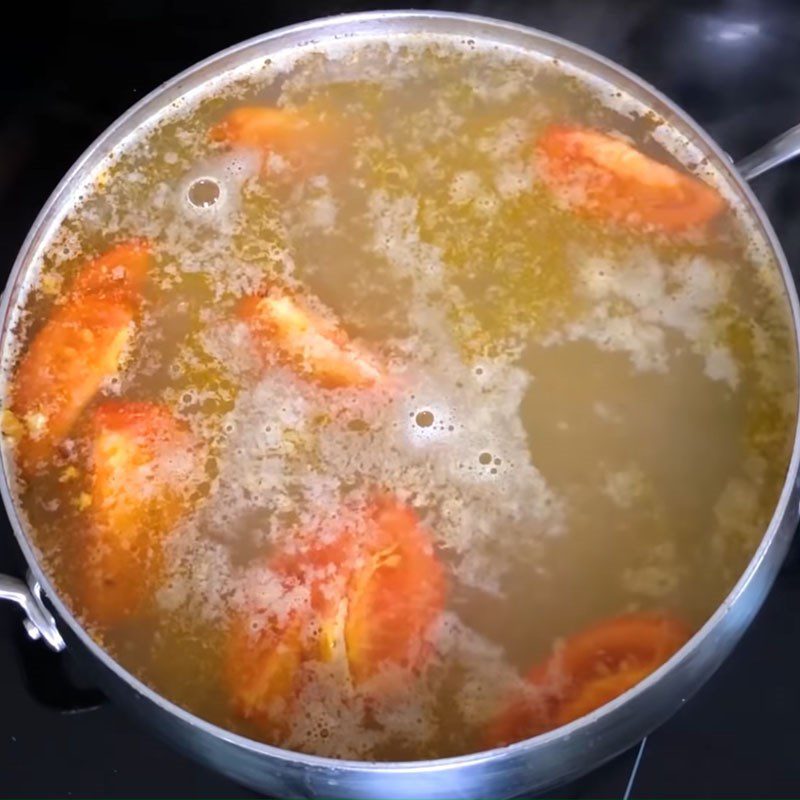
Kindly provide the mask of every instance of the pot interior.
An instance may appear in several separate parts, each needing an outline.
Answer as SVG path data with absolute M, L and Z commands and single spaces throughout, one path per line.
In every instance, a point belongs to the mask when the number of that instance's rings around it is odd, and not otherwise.
M 781 253 L 760 208 L 713 143 L 668 101 L 616 66 L 552 37 L 501 23 L 433 14 L 396 14 L 323 21 L 260 37 L 203 62 L 149 96 L 98 139 L 56 189 L 20 252 L 3 300 L 4 497 L 22 546 L 63 617 L 115 671 L 199 718 L 250 739 L 326 757 L 370 761 L 428 760 L 472 753 L 558 729 L 621 695 L 666 662 L 758 568 L 753 554 L 770 543 L 785 505 L 797 410 L 796 300 Z

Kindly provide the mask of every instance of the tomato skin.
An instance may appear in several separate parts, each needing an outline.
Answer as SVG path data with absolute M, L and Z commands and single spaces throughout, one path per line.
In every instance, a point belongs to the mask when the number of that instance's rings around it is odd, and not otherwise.
M 345 333 L 334 324 L 324 319 L 289 294 L 273 288 L 261 296 L 254 295 L 243 298 L 239 305 L 238 314 L 248 325 L 255 348 L 265 360 L 273 359 L 290 366 L 300 375 L 314 381 L 325 388 L 367 388 L 382 381 L 382 373 L 368 357 L 352 344 Z
M 421 525 L 413 510 L 390 497 L 385 496 L 376 501 L 371 512 L 377 532 L 369 547 L 362 566 L 353 572 L 348 590 L 348 609 L 345 633 L 349 664 L 353 680 L 358 684 L 372 678 L 388 663 L 413 671 L 422 667 L 430 652 L 425 636 L 444 607 L 446 587 L 443 569 L 434 553 L 429 534 Z
M 411 680 L 431 653 L 425 638 L 444 606 L 446 589 L 443 571 L 432 549 L 428 532 L 421 526 L 414 512 L 389 496 L 379 496 L 361 514 L 361 525 L 344 524 L 339 532 L 322 538 L 308 537 L 294 548 L 274 555 L 269 562 L 270 571 L 288 592 L 303 586 L 308 599 L 280 615 L 270 608 L 254 608 L 233 618 L 224 672 L 235 714 L 253 721 L 270 740 L 281 739 L 304 682 L 303 664 L 314 661 L 331 662 L 339 653 L 344 660 L 347 677 L 343 692 L 365 687 L 383 694 L 394 688 L 396 680 Z M 374 681 L 383 667 L 393 665 L 390 682 Z
M 18 462 L 23 475 L 28 476 L 47 465 L 59 443 L 68 436 L 83 410 L 100 388 L 104 380 L 118 370 L 127 344 L 130 340 L 150 259 L 149 246 L 144 242 L 136 240 L 119 245 L 85 265 L 75 279 L 63 302 L 55 307 L 49 318 L 29 343 L 16 371 L 11 388 L 11 411 L 23 422 L 24 433 L 17 445 Z
M 107 626 L 138 614 L 148 599 L 159 576 L 162 564 L 161 547 L 163 537 L 186 511 L 190 496 L 200 479 L 202 450 L 188 428 L 174 417 L 167 407 L 154 403 L 110 400 L 94 409 L 89 425 L 90 453 L 90 504 L 86 512 L 86 527 L 81 542 L 84 573 L 82 598 L 88 617 L 95 623 Z
M 210 140 L 230 145 L 249 148 L 262 152 L 263 157 L 263 170 L 268 172 L 270 165 L 267 155 L 275 154 L 286 160 L 293 168 L 306 172 L 330 159 L 340 148 L 342 136 L 338 128 L 307 109 L 296 110 L 265 106 L 243 106 L 232 110 L 209 130 Z
M 607 220 L 633 229 L 651 229 L 674 233 L 704 226 L 724 210 L 725 202 L 715 189 L 696 178 L 646 156 L 627 142 L 596 130 L 574 126 L 551 125 L 545 130 L 535 146 L 535 161 L 540 177 L 553 194 L 567 205 L 590 216 Z
M 283 621 L 274 618 L 267 621 L 258 633 L 249 628 L 247 616 L 235 619 L 229 633 L 223 677 L 229 688 L 232 712 L 243 719 L 251 721 L 269 741 L 280 741 L 286 734 L 290 717 L 294 710 L 294 701 L 300 686 L 302 664 L 304 657 L 303 628 L 310 621 L 302 614 Z
M 145 239 L 132 239 L 115 246 L 97 258 L 89 262 L 77 275 L 71 287 L 71 293 L 81 295 L 94 294 L 128 300 L 134 305 L 139 305 L 141 289 L 146 279 L 151 260 L 151 247 Z
M 524 697 L 514 696 L 490 726 L 487 741 L 489 746 L 495 747 L 532 737 L 569 723 L 599 708 L 632 688 L 672 656 L 689 639 L 690 631 L 680 620 L 662 613 L 643 612 L 626 614 L 601 621 L 569 637 L 557 645 L 547 659 L 530 670 L 527 679 L 532 691 Z
M 310 123 L 298 112 L 291 110 L 265 106 L 242 106 L 232 110 L 209 131 L 210 138 L 215 141 L 268 150 L 290 148 L 298 137 L 303 137 L 310 127 Z

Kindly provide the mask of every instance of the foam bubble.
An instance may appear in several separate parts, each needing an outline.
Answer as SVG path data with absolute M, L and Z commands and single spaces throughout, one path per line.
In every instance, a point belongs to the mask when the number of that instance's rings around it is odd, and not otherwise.
M 200 224 L 216 228 L 228 234 L 235 225 L 237 213 L 241 203 L 241 191 L 245 182 L 259 173 L 260 157 L 256 152 L 241 150 L 203 161 L 188 171 L 177 186 L 176 201 L 184 220 L 190 224 Z
M 698 255 L 680 258 L 672 263 L 662 261 L 649 249 L 639 248 L 624 259 L 624 263 L 592 255 L 578 253 L 574 256 L 579 276 L 579 287 L 591 304 L 583 319 L 567 324 L 561 331 L 548 333 L 543 340 L 547 344 L 584 339 L 594 342 L 603 350 L 626 352 L 637 370 L 666 372 L 670 359 L 667 332 L 679 333 L 705 361 L 705 372 L 709 379 L 723 381 L 734 391 L 739 385 L 739 368 L 725 341 L 721 337 L 713 314 L 730 300 L 731 283 L 729 266 Z

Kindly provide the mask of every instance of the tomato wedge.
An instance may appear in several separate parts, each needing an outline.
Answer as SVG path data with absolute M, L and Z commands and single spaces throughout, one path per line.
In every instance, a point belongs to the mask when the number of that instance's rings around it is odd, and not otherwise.
M 425 638 L 445 605 L 445 581 L 442 567 L 433 551 L 430 537 L 412 510 L 390 497 L 379 497 L 362 514 L 359 524 L 344 524 L 340 532 L 323 538 L 307 537 L 294 548 L 271 557 L 269 567 L 288 593 L 304 587 L 306 601 L 280 613 L 268 608 L 256 608 L 234 618 L 226 659 L 226 678 L 235 714 L 254 721 L 267 738 L 280 738 L 304 681 L 302 665 L 314 661 L 330 661 L 336 652 L 343 653 L 351 684 L 357 687 L 376 677 L 386 665 L 393 667 L 392 680 L 411 679 L 431 652 Z M 389 682 L 381 682 L 378 690 L 388 690 Z
M 284 158 L 294 166 L 310 166 L 320 161 L 324 151 L 334 140 L 330 126 L 302 111 L 265 106 L 244 106 L 232 110 L 218 123 L 210 129 L 209 136 L 214 141 L 260 150 L 265 156 L 274 153 Z M 265 169 L 269 165 L 265 159 Z
M 533 668 L 527 677 L 533 691 L 524 697 L 514 697 L 506 709 L 490 726 L 489 739 L 492 746 L 512 743 L 564 725 L 593 711 L 627 691 L 660 666 L 688 640 L 690 632 L 682 622 L 665 614 L 644 612 L 627 614 L 600 622 L 570 637 L 555 647 L 550 657 Z
M 140 241 L 132 241 L 117 246 L 83 267 L 62 304 L 56 306 L 49 319 L 34 337 L 19 364 L 11 389 L 11 410 L 23 423 L 24 433 L 17 446 L 18 458 L 23 474 L 29 474 L 47 463 L 57 444 L 69 434 L 79 415 L 107 378 L 118 370 L 140 303 L 140 294 L 150 260 L 148 244 Z
M 256 347 L 265 359 L 272 358 L 289 365 L 302 376 L 315 381 L 326 388 L 367 387 L 380 382 L 382 375 L 380 370 L 357 348 L 350 342 L 346 334 L 334 324 L 324 319 L 287 294 L 272 288 L 265 296 L 250 296 L 243 299 L 239 307 L 239 315 L 247 324 Z
M 83 563 L 85 567 L 83 599 L 90 618 L 100 624 L 112 624 L 138 612 L 157 578 L 161 562 L 161 538 L 177 521 L 186 509 L 190 495 L 200 479 L 201 450 L 192 434 L 165 406 L 146 402 L 117 401 L 102 404 L 93 411 L 90 426 L 91 447 L 90 493 Z
M 225 679 L 230 691 L 231 707 L 236 715 L 253 723 L 263 735 L 271 741 L 278 741 L 285 736 L 299 689 L 302 665 L 305 654 L 303 630 L 310 622 L 307 616 L 301 614 L 282 621 L 275 617 L 267 620 L 259 630 L 254 630 L 248 617 L 237 618 L 231 628 L 228 640 L 225 664 Z
M 345 631 L 348 660 L 353 681 L 360 683 L 375 676 L 385 665 L 390 664 L 412 671 L 421 667 L 430 651 L 425 636 L 443 609 L 445 598 L 445 580 L 442 567 L 434 552 L 429 534 L 421 525 L 413 510 L 390 497 L 384 497 L 375 502 L 370 514 L 374 527 L 374 535 L 364 545 L 360 564 L 353 570 L 348 589 L 348 604 Z
M 209 134 L 212 140 L 252 147 L 267 149 L 289 147 L 310 127 L 310 123 L 298 112 L 291 110 L 265 106 L 244 106 L 232 110 L 218 123 L 212 127 Z
M 102 255 L 86 264 L 74 279 L 71 289 L 72 294 L 77 295 L 95 294 L 128 300 L 135 305 L 139 304 L 141 290 L 146 278 L 151 259 L 150 247 L 147 241 L 140 239 L 135 239 L 117 245 Z
M 677 232 L 704 225 L 723 211 L 725 203 L 716 190 L 698 179 L 648 157 L 626 142 L 596 130 L 579 127 L 553 125 L 547 128 L 536 144 L 536 161 L 539 173 L 546 186 L 565 204 L 591 215 L 633 228 L 654 229 L 670 232 Z
M 269 559 L 268 565 L 282 589 L 281 610 L 265 607 L 260 600 L 235 616 L 231 625 L 226 652 L 224 674 L 234 713 L 252 722 L 269 741 L 279 741 L 285 734 L 304 680 L 303 666 L 307 661 L 326 660 L 332 651 L 326 640 L 344 592 L 337 565 L 350 563 L 353 542 L 348 533 L 344 532 L 325 543 L 308 540 L 292 551 L 279 552 Z

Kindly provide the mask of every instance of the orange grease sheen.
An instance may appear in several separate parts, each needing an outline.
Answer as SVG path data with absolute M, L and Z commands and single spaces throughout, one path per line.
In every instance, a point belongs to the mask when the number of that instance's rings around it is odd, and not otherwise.
M 538 170 L 546 186 L 565 203 L 590 215 L 610 220 L 634 228 L 653 228 L 668 232 L 677 232 L 706 224 L 724 210 L 724 201 L 716 190 L 699 180 L 648 157 L 626 142 L 598 131 L 586 128 L 551 125 L 542 135 L 535 148 Z

